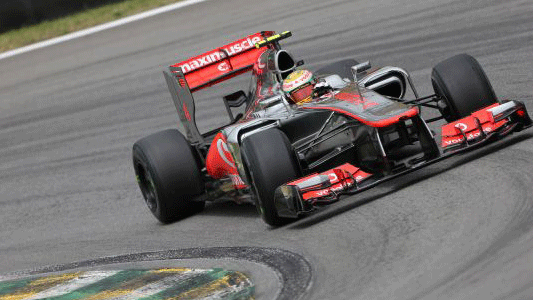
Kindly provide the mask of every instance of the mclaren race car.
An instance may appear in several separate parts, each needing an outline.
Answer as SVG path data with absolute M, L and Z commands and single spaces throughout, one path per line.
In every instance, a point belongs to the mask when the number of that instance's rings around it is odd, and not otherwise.
M 358 193 L 385 181 L 531 126 L 532 122 L 523 103 L 515 100 L 498 100 L 480 64 L 472 57 L 462 53 L 438 63 L 432 70 L 431 81 L 435 94 L 420 98 L 408 73 L 400 67 L 372 68 L 369 62 L 359 63 L 352 59 L 344 59 L 314 71 L 315 81 L 321 83 L 305 101 L 294 103 L 282 86 L 295 70 L 303 69 L 303 61 L 295 61 L 291 55 L 280 47 L 280 41 L 291 36 L 290 32 L 265 31 L 256 33 L 171 66 L 163 72 L 184 130 L 168 129 L 142 138 L 133 145 L 133 164 L 139 186 L 148 208 L 161 223 L 173 222 L 203 209 L 206 201 L 229 198 L 239 202 L 248 201 L 254 203 L 265 222 L 273 226 L 282 225 L 339 200 L 340 195 Z M 251 85 L 248 91 L 239 90 L 222 97 L 231 123 L 203 134 L 196 125 L 193 93 L 244 73 L 251 73 Z M 439 135 L 426 124 L 444 119 Z M 423 118 L 420 113 L 423 106 L 435 111 L 432 118 Z M 233 116 L 232 109 L 243 108 L 243 113 Z M 405 99 L 408 92 L 414 99 Z

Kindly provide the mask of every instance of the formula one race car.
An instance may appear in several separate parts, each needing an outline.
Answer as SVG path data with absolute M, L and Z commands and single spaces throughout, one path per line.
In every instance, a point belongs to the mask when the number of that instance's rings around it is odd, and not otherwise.
M 279 41 L 291 36 L 290 31 L 279 34 L 268 31 L 257 33 L 171 66 L 164 74 L 183 127 L 184 135 L 177 129 L 164 130 L 141 139 L 133 145 L 133 163 L 138 183 L 148 207 L 160 222 L 169 223 L 202 210 L 206 201 L 224 198 L 253 202 L 266 223 L 277 227 L 339 200 L 340 195 L 358 193 L 385 181 L 531 126 L 532 122 L 523 103 L 513 100 L 498 100 L 482 68 L 473 57 L 463 54 L 442 61 L 433 68 L 431 78 L 435 94 L 420 98 L 408 73 L 399 67 L 372 68 L 369 63 L 359 63 L 352 59 L 344 59 L 314 71 L 294 72 L 304 61 L 295 61 L 287 51 L 281 49 Z M 201 134 L 195 122 L 195 104 L 192 93 L 250 71 L 252 79 L 249 91 L 240 90 L 222 97 L 231 121 L 229 125 Z M 435 134 L 426 124 L 439 120 L 446 120 L 440 132 L 441 142 L 436 141 Z M 439 113 L 437 117 L 425 119 L 420 115 L 421 107 L 428 107 Z M 305 101 L 297 102 L 292 96 L 312 91 Z M 244 106 L 244 113 L 233 117 L 232 108 Z M 414 96 L 413 100 L 405 100 L 408 87 Z

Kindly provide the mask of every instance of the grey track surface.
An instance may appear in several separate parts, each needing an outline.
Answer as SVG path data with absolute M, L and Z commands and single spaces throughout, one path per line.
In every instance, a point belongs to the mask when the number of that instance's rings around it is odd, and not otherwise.
M 429 78 L 432 65 L 456 53 L 468 52 L 480 60 L 499 97 L 522 99 L 533 112 L 533 2 L 528 1 L 415 1 L 220 0 L 203 3 L 101 33 L 0 61 L 0 274 L 39 267 L 133 253 L 203 247 L 256 247 L 279 248 L 305 257 L 312 267 L 312 282 L 303 299 L 533 299 L 533 131 L 526 131 L 486 148 L 439 163 L 336 204 L 310 218 L 273 230 L 260 221 L 253 206 L 221 202 L 208 206 L 203 213 L 167 226 L 159 225 L 144 206 L 130 165 L 132 142 L 157 130 L 174 127 L 178 120 L 161 72 L 164 66 L 259 30 L 292 30 L 294 36 L 284 45 L 313 69 L 340 58 L 371 59 L 375 65 L 396 65 L 410 70 L 421 95 L 431 93 Z M 223 122 L 221 95 L 232 90 L 229 84 L 198 96 L 197 117 L 207 127 Z M 236 80 L 235 84 L 246 87 L 246 80 Z M 260 286 L 261 276 L 253 280 Z

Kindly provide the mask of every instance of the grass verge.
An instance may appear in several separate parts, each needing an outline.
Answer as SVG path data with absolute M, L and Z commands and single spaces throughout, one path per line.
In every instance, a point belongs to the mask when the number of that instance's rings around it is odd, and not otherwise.
M 126 1 L 111 4 L 78 12 L 68 16 L 13 30 L 0 34 L 0 53 L 48 39 L 105 23 L 148 10 L 181 1 L 179 0 L 124 0 Z

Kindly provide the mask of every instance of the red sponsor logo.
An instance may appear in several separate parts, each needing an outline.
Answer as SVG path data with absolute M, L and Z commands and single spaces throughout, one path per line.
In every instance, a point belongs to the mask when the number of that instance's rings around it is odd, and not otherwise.
M 464 138 L 462 137 L 453 137 L 453 138 L 443 141 L 443 145 L 445 146 L 449 146 L 451 145 L 460 143 L 464 141 Z M 467 140 L 471 140 L 476 138 L 480 136 L 481 134 L 478 129 L 478 131 L 474 133 L 470 133 L 466 134 Z M 490 133 L 492 130 L 492 128 L 491 127 L 487 127 L 482 130 L 486 133 Z
M 239 189 L 247 188 L 247 186 L 239 175 L 232 155 L 230 151 L 225 137 L 222 132 L 219 132 L 212 142 L 206 158 L 206 167 L 207 173 L 215 179 L 219 179 L 228 176 L 231 180 L 234 188 Z
M 353 186 L 356 182 L 358 183 L 371 176 L 371 175 L 348 163 L 346 163 L 335 168 L 319 174 L 315 173 L 306 177 L 288 183 L 288 185 L 296 185 L 318 175 L 327 175 L 330 181 L 331 186 L 322 189 L 309 191 L 303 193 L 302 198 L 305 200 L 327 196 L 332 194 L 332 193 L 347 189 Z
M 445 148 L 446 147 L 462 143 L 464 142 L 466 135 L 466 140 L 472 140 L 480 137 L 482 133 L 480 129 L 485 133 L 492 133 L 508 123 L 507 119 L 505 119 L 495 122 L 490 109 L 499 105 L 495 104 L 475 112 L 469 116 L 443 126 L 442 129 L 442 141 L 441 146 Z
M 468 127 L 466 124 L 462 123 L 458 123 L 454 126 L 457 128 L 463 131 L 465 131 L 469 128 Z
M 222 72 L 224 72 L 228 70 L 229 70 L 229 66 L 228 63 L 224 62 L 222 62 L 222 63 L 218 65 L 217 69 Z
M 318 191 L 312 192 L 309 194 L 315 197 L 321 197 L 329 195 L 333 192 L 336 192 L 347 189 L 353 185 L 353 181 L 347 181 L 343 183 L 339 183 L 330 188 Z
M 219 156 L 229 167 L 234 168 L 235 168 L 235 165 L 232 157 L 230 152 L 229 151 L 226 141 L 222 138 L 221 138 L 217 140 L 216 144 Z
M 187 106 L 184 103 L 183 105 L 183 109 L 185 116 L 189 122 L 190 120 L 191 122 L 191 117 L 188 110 Z
M 255 43 L 261 41 L 261 37 L 255 36 L 257 37 L 249 37 L 242 41 L 229 45 L 225 48 L 220 48 L 220 50 L 205 55 L 197 58 L 195 58 L 190 61 L 183 63 L 179 66 L 184 74 L 190 72 L 226 58 L 228 56 L 232 56 L 239 53 L 249 49 L 254 48 Z M 219 64 L 219 71 L 221 67 Z

